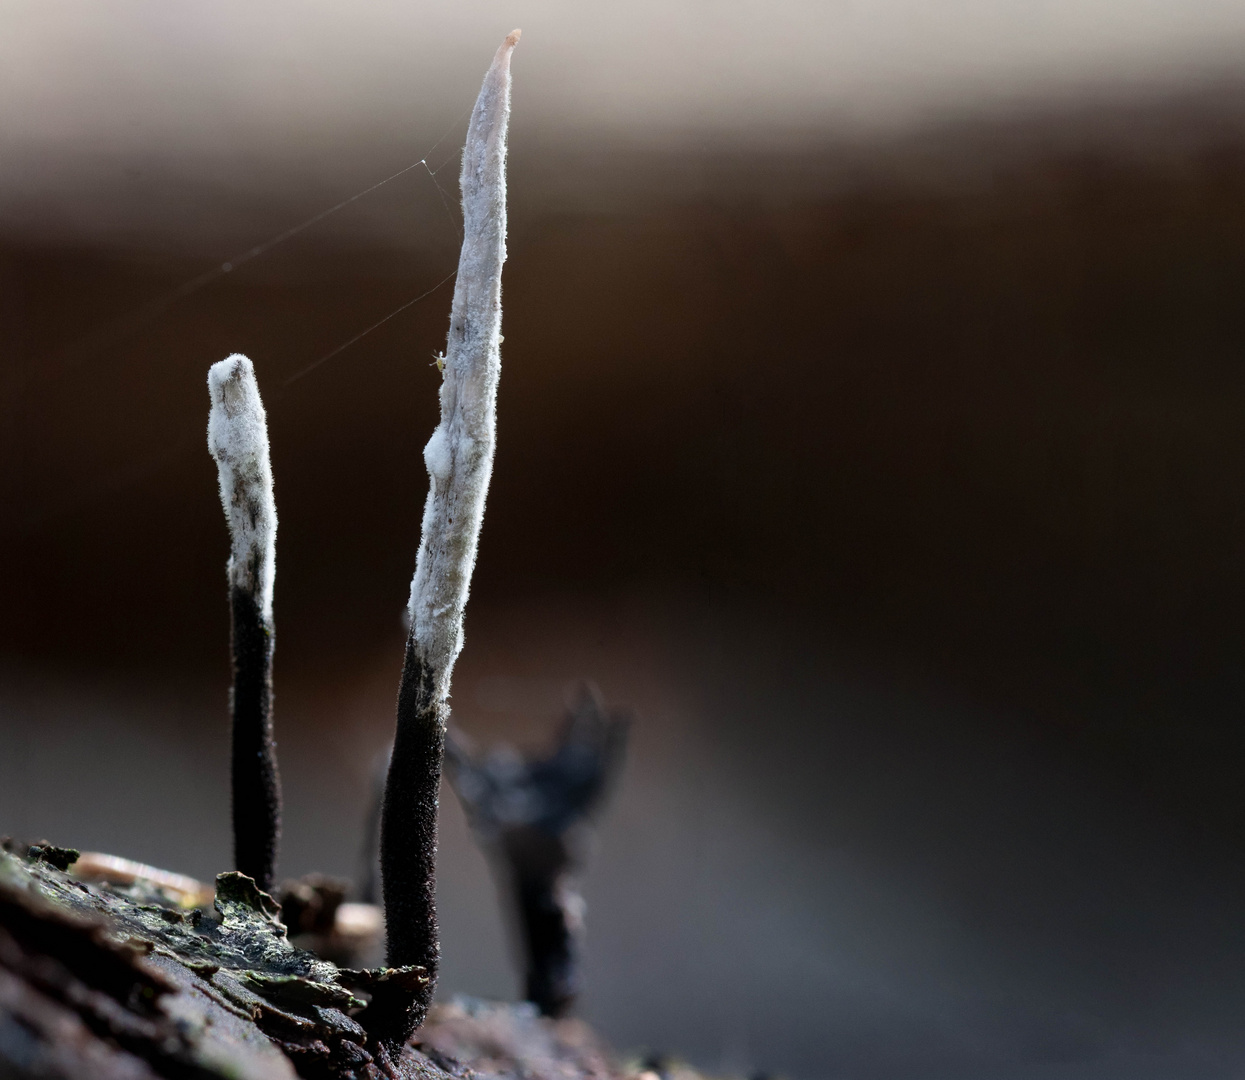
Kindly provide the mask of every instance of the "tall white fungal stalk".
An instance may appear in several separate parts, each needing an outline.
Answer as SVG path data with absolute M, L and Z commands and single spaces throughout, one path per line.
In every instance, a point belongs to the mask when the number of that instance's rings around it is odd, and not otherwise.
M 421 540 L 409 601 L 411 633 L 421 659 L 433 674 L 435 695 L 448 698 L 453 665 L 462 647 L 462 625 L 494 455 L 496 398 L 500 371 L 501 313 L 501 273 L 506 254 L 506 139 L 510 107 L 510 55 L 521 34 L 517 29 L 502 44 L 487 75 L 472 115 L 460 173 L 464 235 L 454 293 L 440 398 L 441 420 L 423 452 L 431 483 L 423 515 Z
M 252 362 L 243 354 L 234 354 L 210 367 L 207 379 L 211 401 L 208 430 L 209 449 L 218 466 L 220 494 L 231 537 L 231 555 L 228 565 L 229 584 L 253 596 L 264 617 L 271 620 L 275 571 L 276 514 L 265 410 L 261 401 Z
M 381 872 L 387 934 L 387 962 L 396 975 L 376 988 L 363 1022 L 387 1047 L 399 1048 L 423 1020 L 433 995 L 439 961 L 435 876 L 438 802 L 452 669 L 462 646 L 462 624 L 494 454 L 495 406 L 500 367 L 501 274 L 506 252 L 506 140 L 510 102 L 510 56 L 519 36 L 517 29 L 503 41 L 486 75 L 470 121 L 460 174 L 464 231 L 440 391 L 441 421 L 423 452 L 430 482 L 409 606 L 411 627 L 399 692 L 396 729 L 381 819 Z

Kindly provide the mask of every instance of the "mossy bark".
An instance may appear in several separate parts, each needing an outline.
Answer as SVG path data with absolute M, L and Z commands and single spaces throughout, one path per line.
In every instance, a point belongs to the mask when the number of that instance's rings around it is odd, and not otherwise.
M 140 883 L 123 889 L 82 882 L 58 867 L 57 849 L 34 848 L 22 855 L 20 847 L 0 853 L 0 1075 L 22 1077 L 184 1077 L 199 1080 L 291 1080 L 296 1076 L 333 1080 L 378 1080 L 382 1077 L 441 1079 L 447 1075 L 411 1047 L 386 1047 L 370 1036 L 358 1019 L 376 991 L 401 986 L 405 994 L 427 979 L 421 969 L 343 969 L 290 945 L 275 901 L 246 876 L 232 872 L 219 876 L 212 910 L 185 909 L 155 885 Z
M 533 1007 L 460 1000 L 435 1006 L 414 1040 L 392 1048 L 365 1029 L 365 1000 L 411 1001 L 429 985 L 421 968 L 358 970 L 342 968 L 291 945 L 274 900 L 237 872 L 219 876 L 212 906 L 194 909 L 151 879 L 120 888 L 73 877 L 74 851 L 43 844 L 32 847 L 6 842 L 0 850 L 0 1076 L 7 1080 L 293 1080 L 466 1080 L 481 1075 L 497 1080 L 638 1080 L 642 1067 L 621 1070 L 591 1031 L 579 1021 L 542 1019 Z

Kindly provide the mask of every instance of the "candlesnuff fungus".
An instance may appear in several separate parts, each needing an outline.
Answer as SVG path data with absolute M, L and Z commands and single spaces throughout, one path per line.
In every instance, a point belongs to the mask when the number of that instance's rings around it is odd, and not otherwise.
M 276 516 L 265 413 L 250 360 L 238 353 L 210 367 L 208 378 L 211 406 L 208 428 L 208 447 L 218 466 L 220 493 L 231 536 L 231 553 L 227 568 L 230 591 L 233 667 L 231 780 L 235 866 L 267 892 L 272 888 L 280 832 L 281 794 L 272 733 L 272 661 L 274 644 L 272 611 L 275 558 Z
M 447 743 L 448 774 L 479 843 L 494 863 L 498 879 L 511 889 L 525 964 L 525 997 L 548 1016 L 560 1016 L 570 1008 L 578 992 L 578 970 L 584 906 L 578 879 L 587 846 L 589 823 L 621 768 L 630 721 L 623 713 L 607 711 L 598 690 L 585 683 L 568 709 L 560 737 L 549 756 L 522 757 L 508 747 L 495 747 L 485 755 L 474 755 L 465 737 L 452 728 Z
M 460 175 L 464 230 L 440 390 L 441 420 L 423 452 L 430 480 L 409 604 L 410 627 L 399 691 L 395 739 L 387 779 L 381 819 L 381 878 L 387 933 L 387 963 L 394 968 L 421 966 L 428 976 L 421 986 L 407 990 L 393 983 L 378 988 L 363 1021 L 372 1033 L 393 1048 L 403 1044 L 424 1019 L 434 991 L 439 954 L 435 891 L 438 798 L 453 664 L 462 647 L 462 624 L 494 454 L 495 407 L 500 365 L 502 266 L 505 258 L 506 214 L 505 163 L 510 94 L 510 56 L 520 34 L 517 29 L 503 41 L 486 75 L 469 123 Z

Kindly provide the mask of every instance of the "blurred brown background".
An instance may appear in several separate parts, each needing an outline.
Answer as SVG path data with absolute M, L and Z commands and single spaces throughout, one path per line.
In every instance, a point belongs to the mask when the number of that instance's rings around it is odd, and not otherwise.
M 812 1078 L 1235 1077 L 1245 1065 L 1245 738 L 1239 721 L 1245 685 L 1245 9 L 1225 3 L 759 5 L 499 6 L 130 3 L 0 3 L 0 556 L 6 569 L 0 649 L 0 831 L 115 851 L 207 877 L 228 865 L 226 535 L 205 443 L 207 365 L 237 349 L 253 358 L 268 408 L 279 506 L 277 720 L 287 805 L 283 871 L 355 874 L 370 767 L 389 736 L 422 500 L 449 284 L 310 371 L 313 364 L 442 279 L 457 261 L 456 152 L 490 50 L 514 24 L 526 31 L 516 59 L 499 451 L 453 700 L 460 723 L 481 739 L 541 740 L 580 676 L 638 712 L 632 756 L 591 865 L 586 1015 L 622 1047 L 677 1052 L 711 1068 Z M 509 996 L 517 986 L 489 874 L 447 794 L 442 848 L 443 992 Z M 416 167 L 248 262 L 236 256 L 423 158 Z

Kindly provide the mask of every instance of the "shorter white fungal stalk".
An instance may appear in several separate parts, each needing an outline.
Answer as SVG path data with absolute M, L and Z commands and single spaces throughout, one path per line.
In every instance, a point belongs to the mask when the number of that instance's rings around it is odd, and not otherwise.
M 271 619 L 275 570 L 276 514 L 265 412 L 250 359 L 241 354 L 234 354 L 209 368 L 208 383 L 211 402 L 208 430 L 209 449 L 218 466 L 221 499 L 229 527 L 232 545 L 228 569 L 230 584 L 253 596 L 265 619 Z
M 281 795 L 272 730 L 273 589 L 275 574 L 276 515 L 266 419 L 251 361 L 238 353 L 210 367 L 208 381 L 211 404 L 208 429 L 209 449 L 218 466 L 220 495 L 231 535 L 231 554 L 226 568 L 230 585 L 231 639 L 233 657 L 231 785 L 235 864 L 239 871 L 253 878 L 262 890 L 272 889 L 280 831 Z

